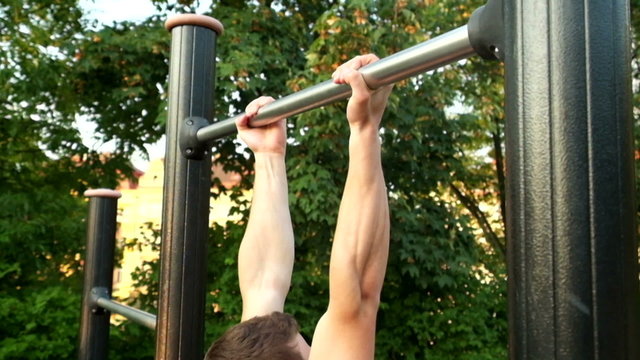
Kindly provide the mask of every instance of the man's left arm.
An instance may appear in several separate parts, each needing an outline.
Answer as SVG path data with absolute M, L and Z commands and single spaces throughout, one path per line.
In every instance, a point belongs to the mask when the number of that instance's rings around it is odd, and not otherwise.
M 286 137 L 286 125 L 284 119 L 264 127 L 256 128 L 249 127 L 248 122 L 252 116 L 256 116 L 259 108 L 274 100 L 263 96 L 247 106 L 246 117 L 237 122 L 239 134 L 255 154 L 255 175 L 252 204 L 248 224 L 240 248 L 238 262 L 239 281 L 243 304 L 242 321 L 258 316 L 267 315 L 275 311 L 283 312 L 284 303 L 290 287 L 294 258 L 294 238 L 288 204 L 288 192 L 285 161 Z

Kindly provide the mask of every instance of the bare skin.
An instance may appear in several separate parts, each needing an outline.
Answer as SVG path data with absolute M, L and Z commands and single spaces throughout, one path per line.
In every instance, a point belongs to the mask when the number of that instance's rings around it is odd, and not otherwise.
M 246 116 L 236 123 L 241 138 L 255 154 L 255 178 L 251 212 L 247 228 L 240 247 L 238 263 L 239 267 L 239 281 L 243 304 L 242 321 L 258 316 L 267 315 L 274 311 L 282 312 L 290 284 L 294 258 L 294 239 L 288 204 L 288 193 L 285 162 L 286 140 L 285 120 L 281 118 L 278 122 L 259 128 L 250 128 L 248 124 L 250 119 L 257 114 L 258 109 L 274 100 L 269 97 L 262 97 L 249 104 L 246 110 Z
M 347 118 L 350 128 L 349 157 L 349 169 L 339 212 L 330 261 L 330 296 L 328 308 L 317 324 L 311 348 L 299 334 L 294 341 L 305 359 L 374 359 L 376 318 L 385 274 L 389 248 L 389 215 L 386 190 L 381 163 L 381 146 L 377 131 L 392 87 L 387 87 L 374 91 L 370 90 L 357 69 L 379 59 L 374 55 L 357 56 L 339 67 L 332 76 L 335 83 L 350 85 L 353 91 L 347 107 Z M 240 285 L 243 302 L 242 321 L 276 311 L 282 312 L 290 284 L 294 251 L 293 232 L 288 208 L 286 170 L 284 164 L 286 145 L 285 119 L 261 128 L 250 128 L 247 123 L 262 107 L 271 102 L 272 98 L 262 97 L 248 105 L 245 117 L 237 121 L 238 133 L 256 155 L 256 170 L 252 208 L 248 226 L 240 249 L 239 262 Z

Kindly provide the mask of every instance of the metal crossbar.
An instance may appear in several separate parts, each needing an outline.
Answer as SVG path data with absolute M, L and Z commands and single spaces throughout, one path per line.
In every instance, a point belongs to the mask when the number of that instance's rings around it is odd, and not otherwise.
M 152 330 L 156 330 L 157 316 L 136 308 L 123 304 L 106 297 L 99 296 L 94 299 L 95 304 L 101 308 L 108 310 L 112 312 L 123 316 L 129 320 L 146 327 Z
M 374 89 L 400 81 L 469 57 L 476 53 L 470 41 L 467 25 L 465 25 L 384 58 L 360 69 L 365 81 L 370 88 Z M 321 83 L 286 96 L 264 107 L 251 122 L 251 126 L 263 126 L 274 122 L 277 118 L 291 116 L 347 98 L 351 95 L 351 89 L 348 85 L 336 84 L 330 80 Z M 240 114 L 233 117 L 223 120 L 197 130 L 197 139 L 201 142 L 206 142 L 224 137 L 236 132 L 235 120 L 245 114 Z

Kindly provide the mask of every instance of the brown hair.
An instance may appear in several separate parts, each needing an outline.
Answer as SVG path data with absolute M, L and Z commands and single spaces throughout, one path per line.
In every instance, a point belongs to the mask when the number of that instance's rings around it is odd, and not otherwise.
M 272 314 L 253 318 L 231 327 L 216 341 L 212 345 L 205 356 L 205 360 L 303 360 L 302 356 L 295 345 L 294 340 L 299 330 L 297 322 L 291 315 L 278 312 L 273 312 Z

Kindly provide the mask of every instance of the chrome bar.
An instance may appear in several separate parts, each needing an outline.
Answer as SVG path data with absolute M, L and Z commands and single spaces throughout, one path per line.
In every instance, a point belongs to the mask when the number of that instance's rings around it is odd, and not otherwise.
M 156 330 L 157 317 L 154 315 L 127 305 L 122 304 L 105 297 L 100 296 L 94 299 L 96 305 L 100 307 L 121 315 L 134 322 L 153 330 Z
M 374 63 L 364 67 L 360 70 L 366 82 L 370 88 L 375 89 L 437 68 L 474 55 L 475 51 L 469 40 L 467 25 L 460 27 L 434 38 L 384 58 Z M 252 121 L 251 126 L 258 127 L 273 123 L 277 118 L 291 116 L 347 98 L 352 94 L 349 85 L 337 85 L 331 79 L 321 83 L 286 96 L 264 107 Z M 197 138 L 200 143 L 220 138 L 235 133 L 235 119 L 244 115 L 240 114 L 201 128 L 197 132 Z

